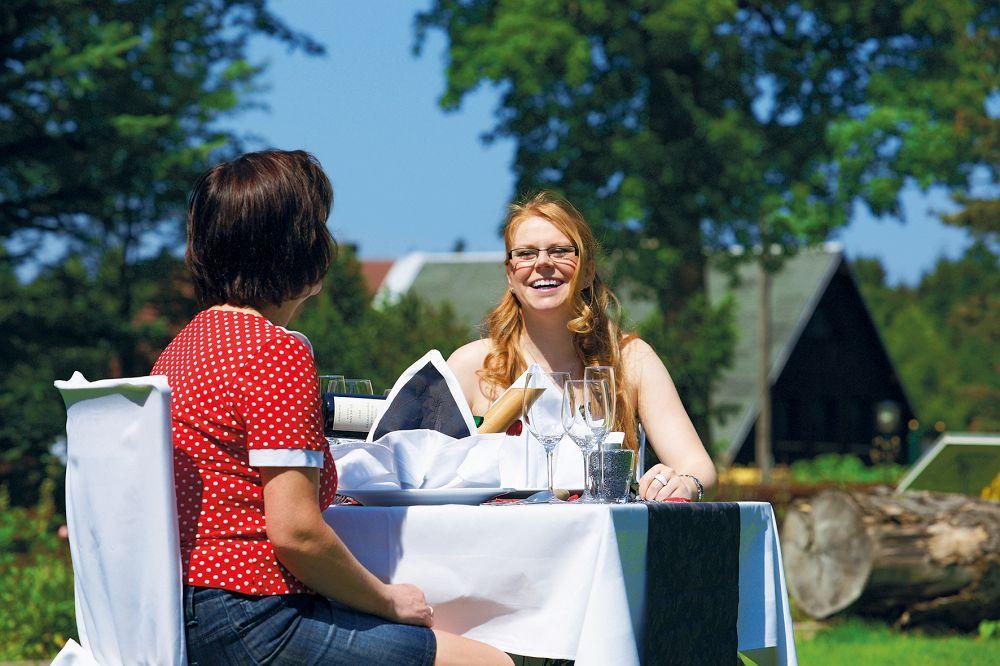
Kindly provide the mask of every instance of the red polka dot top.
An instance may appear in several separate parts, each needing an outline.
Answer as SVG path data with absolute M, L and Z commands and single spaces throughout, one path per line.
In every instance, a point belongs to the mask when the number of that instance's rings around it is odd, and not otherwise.
M 332 504 L 338 479 L 323 432 L 317 373 L 308 341 L 255 314 L 209 309 L 198 314 L 175 338 L 156 361 L 151 374 L 165 375 L 170 386 L 175 483 L 179 522 L 182 564 L 188 585 L 225 589 L 252 595 L 275 595 L 311 591 L 280 564 L 267 537 L 259 466 L 321 467 L 320 507 Z

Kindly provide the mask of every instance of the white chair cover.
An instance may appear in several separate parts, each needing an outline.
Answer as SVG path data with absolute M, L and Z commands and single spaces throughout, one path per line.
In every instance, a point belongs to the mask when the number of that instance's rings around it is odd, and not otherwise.
M 173 452 L 170 417 L 170 391 L 165 377 L 157 376 L 87 382 L 79 372 L 71 380 L 54 382 L 65 400 L 67 411 L 67 519 L 75 582 L 76 619 L 82 647 L 100 664 L 186 664 L 182 606 L 182 582 L 173 471 Z

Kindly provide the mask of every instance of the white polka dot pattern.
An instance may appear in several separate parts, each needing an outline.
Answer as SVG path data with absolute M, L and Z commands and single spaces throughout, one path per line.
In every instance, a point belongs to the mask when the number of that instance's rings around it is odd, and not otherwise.
M 207 310 L 198 314 L 175 338 L 156 361 L 151 374 L 165 375 L 171 388 L 171 409 L 174 449 L 174 469 L 183 564 L 189 585 L 227 589 L 247 594 L 268 595 L 310 591 L 279 563 L 267 535 L 259 471 L 248 463 L 249 449 L 302 449 L 323 452 L 324 464 L 321 474 L 320 507 L 330 506 L 336 493 L 337 474 L 323 434 L 317 374 L 312 355 L 304 343 L 261 316 L 239 312 Z

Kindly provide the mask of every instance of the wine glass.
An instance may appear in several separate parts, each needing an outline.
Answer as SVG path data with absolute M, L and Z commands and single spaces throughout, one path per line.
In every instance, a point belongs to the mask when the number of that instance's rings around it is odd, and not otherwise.
M 319 375 L 320 393 L 324 426 L 324 432 L 329 446 L 334 447 L 340 444 L 340 440 L 333 436 L 333 422 L 335 410 L 335 398 L 333 394 L 342 394 L 346 393 L 345 379 L 343 375 L 329 374 L 325 375 Z
M 584 369 L 584 380 L 606 381 L 608 394 L 608 416 L 612 429 L 615 421 L 616 392 L 615 373 L 613 366 L 589 366 Z M 596 444 L 599 472 L 597 487 L 597 497 L 604 499 L 605 494 L 604 487 L 605 474 L 604 469 L 604 438 L 602 437 Z
M 607 419 L 607 398 L 606 383 L 598 380 L 569 380 L 565 386 L 561 414 L 562 424 L 565 431 L 582 451 L 584 464 L 584 491 L 579 501 L 583 503 L 601 503 L 600 499 L 595 497 L 590 491 L 591 470 L 589 464 L 590 453 L 607 434 L 610 425 Z
M 349 395 L 373 395 L 373 389 L 371 381 L 367 379 L 345 379 L 346 391 Z
M 547 492 L 534 494 L 531 503 L 561 502 L 554 494 L 554 451 L 564 434 L 559 412 L 547 407 L 539 398 L 538 391 L 554 388 L 561 392 L 565 384 L 569 379 L 569 373 L 561 372 L 539 372 L 528 372 L 525 378 L 525 389 L 522 395 L 522 420 L 527 429 L 542 445 L 546 453 L 547 471 Z
M 319 375 L 320 383 L 321 393 L 337 393 L 341 394 L 346 393 L 345 377 L 342 375 L 333 374 L 329 375 Z

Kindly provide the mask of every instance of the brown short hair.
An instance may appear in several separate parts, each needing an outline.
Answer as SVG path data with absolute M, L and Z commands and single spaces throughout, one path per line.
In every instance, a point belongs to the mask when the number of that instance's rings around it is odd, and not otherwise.
M 336 246 L 326 226 L 333 198 L 331 185 L 317 159 L 305 151 L 268 150 L 246 154 L 211 168 L 199 178 L 189 198 L 186 263 L 193 276 L 199 302 L 204 306 L 223 304 L 242 306 L 277 304 L 297 296 L 310 286 L 322 280 L 335 256 Z

